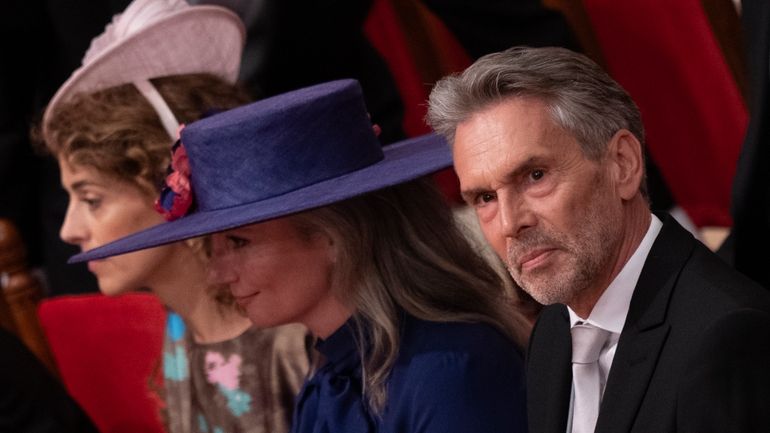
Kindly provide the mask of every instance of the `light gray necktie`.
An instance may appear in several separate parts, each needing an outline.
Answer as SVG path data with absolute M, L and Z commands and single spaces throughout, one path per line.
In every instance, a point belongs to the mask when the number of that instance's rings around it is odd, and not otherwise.
M 572 363 L 574 391 L 572 433 L 594 433 L 601 399 L 601 381 L 598 361 L 600 352 L 609 337 L 610 332 L 589 324 L 578 324 L 571 329 L 572 339 Z

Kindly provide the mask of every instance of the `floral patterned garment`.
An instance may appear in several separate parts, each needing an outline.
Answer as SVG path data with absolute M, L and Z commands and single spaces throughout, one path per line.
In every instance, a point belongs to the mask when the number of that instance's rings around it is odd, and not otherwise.
M 168 316 L 163 358 L 167 430 L 171 433 L 286 433 L 289 429 L 295 397 L 307 375 L 312 344 L 305 328 L 300 325 L 288 325 L 267 329 L 251 328 L 235 339 L 209 344 L 195 343 L 180 316 L 170 311 Z

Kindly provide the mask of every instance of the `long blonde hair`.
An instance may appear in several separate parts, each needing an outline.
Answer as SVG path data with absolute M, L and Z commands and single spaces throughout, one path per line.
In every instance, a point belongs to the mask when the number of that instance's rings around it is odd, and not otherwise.
M 357 326 L 359 349 L 362 356 L 365 394 L 373 413 L 380 413 L 387 399 L 386 381 L 398 354 L 401 310 L 422 320 L 441 322 L 481 322 L 494 326 L 522 348 L 529 333 L 529 326 L 524 316 L 513 308 L 514 300 L 508 298 L 500 277 L 472 247 L 456 226 L 451 213 L 442 196 L 430 181 L 422 179 L 375 192 L 292 217 L 300 230 L 310 234 L 321 232 L 330 238 L 335 249 L 336 259 L 332 280 L 338 296 L 351 302 L 355 308 L 354 319 L 362 326 Z

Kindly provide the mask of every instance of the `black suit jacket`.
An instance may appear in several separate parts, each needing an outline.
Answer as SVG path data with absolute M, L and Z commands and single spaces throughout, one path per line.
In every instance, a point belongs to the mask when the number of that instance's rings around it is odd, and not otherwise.
M 632 298 L 629 311 L 609 374 L 595 432 L 627 432 L 650 433 L 681 432 L 703 433 L 714 432 L 769 432 L 770 427 L 770 297 L 762 288 L 733 270 L 695 239 L 671 218 L 667 218 L 647 258 Z M 528 409 L 530 433 L 565 433 L 571 389 L 571 341 L 569 319 L 565 305 L 558 304 L 544 309 L 533 331 L 527 363 Z

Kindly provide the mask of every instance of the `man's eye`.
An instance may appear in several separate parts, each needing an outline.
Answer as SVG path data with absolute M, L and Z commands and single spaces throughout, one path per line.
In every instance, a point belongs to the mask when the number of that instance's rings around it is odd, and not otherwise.
M 530 174 L 530 178 L 533 180 L 537 181 L 541 179 L 544 175 L 545 174 L 543 170 L 539 169 L 535 169 L 537 170 L 533 170 Z
M 230 249 L 237 249 L 242 247 L 248 244 L 248 240 L 235 236 L 228 236 L 227 239 L 227 244 Z
M 488 192 L 484 193 L 478 194 L 477 201 L 479 204 L 483 204 L 488 203 L 494 201 L 496 197 L 494 193 L 491 193 Z

